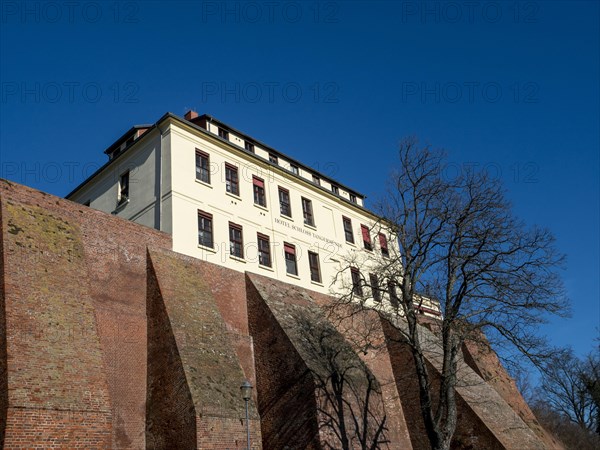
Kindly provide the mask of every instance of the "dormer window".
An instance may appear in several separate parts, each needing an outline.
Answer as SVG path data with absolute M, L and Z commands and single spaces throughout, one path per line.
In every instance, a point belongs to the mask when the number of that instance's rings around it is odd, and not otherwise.
M 351 202 L 356 204 L 357 203 L 357 199 L 356 195 L 355 195 L 351 193 L 349 194 L 350 200 Z
M 277 155 L 275 155 L 271 153 L 269 153 L 269 161 L 274 164 L 278 164 L 278 159 Z
M 291 172 L 297 175 L 299 175 L 299 167 L 293 164 L 291 164 L 290 168 Z
M 255 151 L 254 144 L 248 141 L 245 141 L 245 149 L 250 152 L 255 153 Z
M 331 186 L 331 190 L 334 194 L 339 195 L 339 187 L 333 184 Z
M 229 139 L 229 133 L 228 131 L 224 129 L 219 127 L 218 129 L 218 133 L 219 137 L 220 137 L 227 140 Z

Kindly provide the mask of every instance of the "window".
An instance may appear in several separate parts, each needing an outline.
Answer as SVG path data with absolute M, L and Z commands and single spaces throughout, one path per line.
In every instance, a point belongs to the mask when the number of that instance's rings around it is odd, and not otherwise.
M 283 215 L 288 217 L 292 217 L 290 201 L 289 191 L 286 189 L 279 187 L 280 212 Z
M 319 177 L 315 175 L 313 175 L 312 178 L 313 179 L 313 183 L 315 183 L 315 184 L 320 186 L 321 185 L 321 181 Z
M 363 296 L 363 291 L 361 281 L 361 275 L 359 269 L 351 267 L 351 271 L 352 285 L 352 290 L 353 294 L 360 296 Z
M 254 203 L 261 206 L 266 207 L 266 201 L 264 184 L 264 180 L 253 175 L 253 185 L 254 199 Z
M 303 197 L 302 198 L 302 205 L 304 221 L 304 224 L 312 226 L 314 226 L 314 219 L 312 207 L 312 201 Z
M 219 127 L 218 132 L 219 137 L 223 138 L 224 139 L 228 139 L 229 137 L 229 132 L 224 129 L 220 128 Z
M 299 167 L 293 164 L 291 164 L 290 167 L 291 172 L 297 175 L 299 175 Z
M 269 153 L 269 160 L 271 163 L 278 164 L 278 159 L 277 155 L 275 155 L 271 153 Z
M 210 165 L 209 155 L 196 149 L 196 179 L 206 183 L 210 185 L 210 174 L 209 163 Z
M 235 257 L 244 258 L 243 247 L 242 226 L 229 222 L 230 248 L 230 254 Z
M 351 219 L 347 218 L 348 217 L 343 217 L 343 225 L 345 237 L 346 242 L 354 243 L 354 240 L 352 228 Z
M 396 285 L 392 280 L 388 280 L 388 290 L 390 301 L 393 307 L 397 308 L 399 306 L 397 293 L 396 289 Z
M 245 141 L 245 149 L 250 152 L 255 153 L 255 151 L 254 144 L 248 141 Z
M 212 215 L 205 212 L 198 210 L 198 239 L 199 245 L 210 248 L 213 248 L 213 236 Z
M 118 202 L 119 204 L 124 203 L 129 199 L 129 176 L 131 172 L 127 171 L 121 175 L 119 179 Z
M 237 167 L 230 164 L 226 163 L 225 167 L 226 181 L 226 191 L 235 195 L 239 195 L 239 190 L 238 171 Z
M 351 202 L 353 203 L 357 203 L 357 198 L 355 194 L 350 193 L 349 195 L 350 199 Z
M 284 247 L 286 266 L 286 273 L 294 275 L 298 275 L 296 259 L 295 250 L 295 246 L 284 242 Z
M 361 231 L 363 240 L 364 248 L 368 250 L 372 250 L 372 244 L 369 229 L 366 225 L 361 225 Z
M 389 252 L 388 247 L 387 240 L 386 236 L 382 233 L 379 233 L 378 238 L 379 236 L 379 241 L 382 255 L 387 258 L 388 256 L 389 258 Z
M 319 262 L 319 258 L 317 253 L 311 252 L 309 250 L 308 255 L 310 272 L 311 280 L 319 283 L 321 282 L 321 278 Z
M 339 195 L 339 190 L 338 186 L 337 186 L 333 184 L 332 183 L 331 188 L 332 192 L 335 194 Z
M 374 300 L 378 302 L 382 301 L 381 300 L 381 293 L 378 278 L 376 274 L 375 274 L 370 273 L 369 276 L 371 288 L 372 295 Z
M 270 244 L 268 236 L 260 233 L 257 233 L 258 250 L 259 262 L 260 265 L 268 267 L 271 267 Z

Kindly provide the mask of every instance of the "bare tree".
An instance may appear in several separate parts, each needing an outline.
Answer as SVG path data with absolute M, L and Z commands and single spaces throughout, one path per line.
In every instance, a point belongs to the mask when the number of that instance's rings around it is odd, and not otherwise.
M 537 399 L 532 405 L 532 410 L 542 426 L 558 438 L 567 449 L 586 450 L 595 450 L 600 448 L 600 435 L 596 434 L 584 429 L 553 409 L 549 404 Z
M 392 253 L 386 258 L 373 251 L 368 258 L 351 255 L 338 275 L 338 283 L 347 276 L 349 267 L 361 266 L 361 281 L 359 286 L 355 281 L 340 299 L 340 303 L 372 308 L 373 301 L 366 301 L 363 286 L 370 284 L 362 272 L 376 273 L 379 285 L 397 287 L 397 299 L 392 291 L 389 300 L 394 307 L 379 307 L 380 313 L 385 316 L 394 315 L 402 341 L 410 348 L 418 379 L 421 414 L 432 449 L 449 449 L 457 424 L 455 389 L 458 383 L 457 368 L 463 342 L 484 332 L 494 341 L 509 345 L 536 362 L 548 356 L 543 339 L 538 337 L 537 327 L 548 314 L 566 315 L 568 311 L 558 270 L 564 259 L 554 248 L 554 239 L 548 230 L 535 227 L 529 228 L 514 216 L 499 181 L 491 179 L 484 171 L 467 170 L 451 179 L 444 176 L 445 155 L 428 147 L 419 147 L 417 140 L 410 137 L 400 144 L 398 169 L 392 173 L 387 194 L 376 208 L 382 220 L 375 226 L 399 244 L 399 253 Z M 432 300 L 439 303 L 442 314 L 434 327 L 440 338 L 442 363 L 439 383 L 433 383 L 426 360 L 421 322 L 425 308 Z
M 571 349 L 567 349 L 558 353 L 543 366 L 541 382 L 537 389 L 533 403 L 538 410 L 549 409 L 561 417 L 578 426 L 583 430 L 600 436 L 600 355 L 596 350 L 583 359 L 578 358 Z
M 321 362 L 313 365 L 310 371 L 315 383 L 317 398 L 317 407 L 320 417 L 319 428 L 330 437 L 331 442 L 324 441 L 323 446 L 329 449 L 348 450 L 358 448 L 365 450 L 386 449 L 388 444 L 386 418 L 380 385 L 375 377 L 355 352 L 336 330 L 327 322 L 318 320 L 314 316 L 309 318 L 298 314 L 297 321 L 305 349 L 311 360 Z
M 542 380 L 536 396 L 542 401 L 548 404 L 552 409 L 584 429 L 593 430 L 596 417 L 596 408 L 586 382 L 588 377 L 583 362 L 570 350 L 564 350 L 553 357 L 544 365 Z
M 596 339 L 597 344 L 595 349 L 589 354 L 583 364 L 583 369 L 581 375 L 582 380 L 593 405 L 593 424 L 591 428 L 600 438 L 600 337 Z

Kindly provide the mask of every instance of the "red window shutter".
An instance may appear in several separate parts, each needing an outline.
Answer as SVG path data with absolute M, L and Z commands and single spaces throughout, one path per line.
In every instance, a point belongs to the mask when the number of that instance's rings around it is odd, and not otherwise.
M 284 243 L 284 250 L 286 253 L 295 254 L 295 248 L 294 246 L 290 244 Z
M 371 243 L 371 240 L 368 227 L 364 225 L 361 225 L 361 229 L 362 233 L 363 241 L 370 243 Z
M 379 239 L 380 247 L 383 249 L 387 250 L 387 239 L 385 235 L 380 233 L 379 235 Z
M 253 177 L 253 183 L 256 187 L 257 186 L 261 188 L 264 188 L 264 181 L 261 179 L 257 177 Z

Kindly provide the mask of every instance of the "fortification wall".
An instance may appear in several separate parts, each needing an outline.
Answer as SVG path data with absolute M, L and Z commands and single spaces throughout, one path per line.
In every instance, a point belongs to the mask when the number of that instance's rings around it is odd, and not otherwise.
M 248 378 L 256 388 L 250 401 L 251 437 L 254 449 L 311 448 L 361 448 L 369 443 L 387 449 L 428 448 L 423 433 L 409 353 L 396 343 L 393 329 L 369 311 L 336 321 L 328 312 L 333 298 L 252 273 L 245 274 L 172 252 L 171 236 L 11 182 L 0 181 L 0 444 L 9 449 L 31 447 L 105 449 L 178 448 L 231 449 L 245 447 L 244 404 L 238 388 Z M 459 389 L 459 429 L 455 447 L 518 448 L 551 448 L 550 442 L 530 431 L 531 417 L 517 397 L 518 393 L 502 378 L 486 379 L 486 370 L 500 371 L 500 364 L 465 350 L 467 362 L 462 369 L 472 384 Z M 431 372 L 435 373 L 439 364 L 433 351 L 428 355 Z M 368 330 L 370 346 L 363 338 Z

